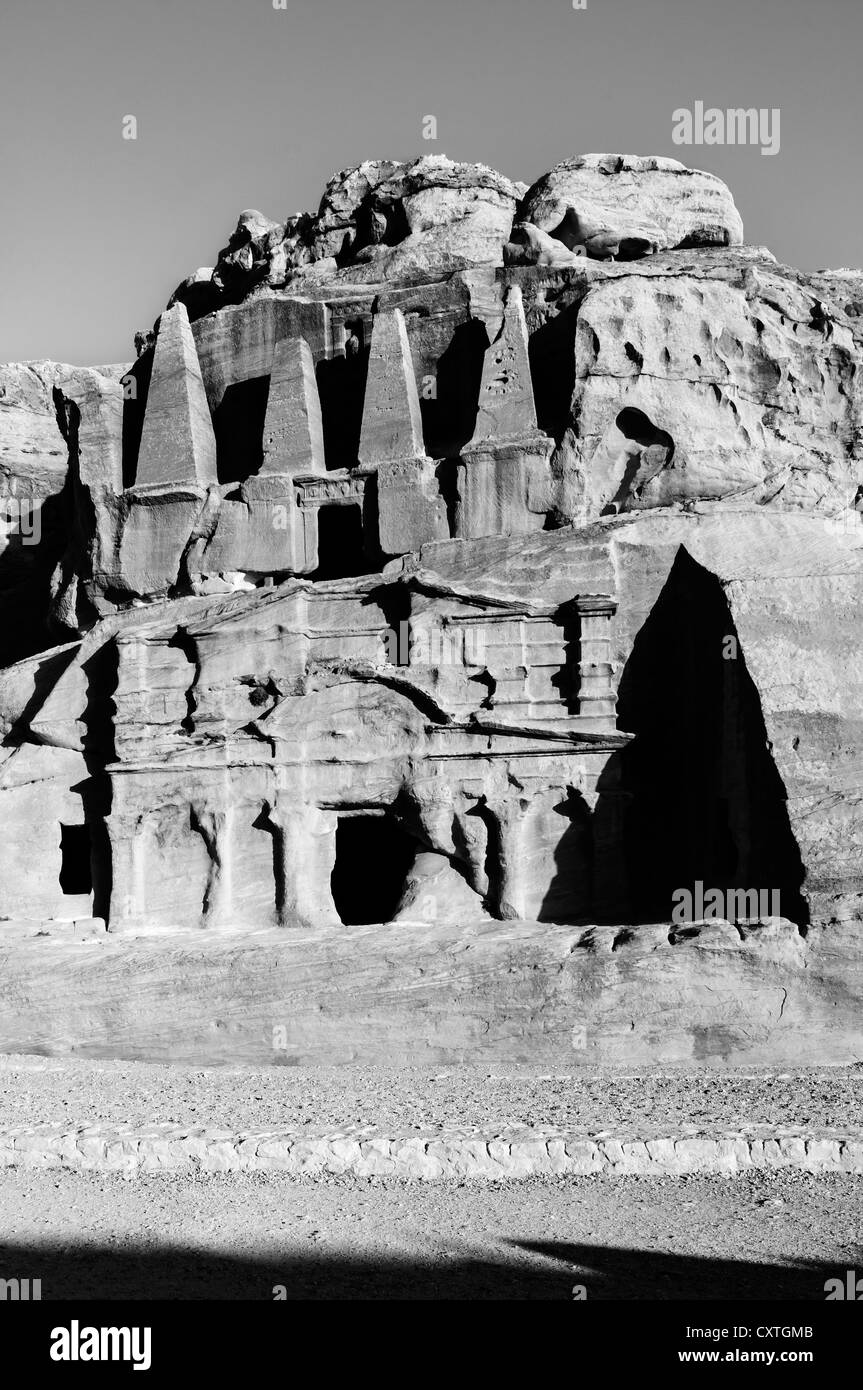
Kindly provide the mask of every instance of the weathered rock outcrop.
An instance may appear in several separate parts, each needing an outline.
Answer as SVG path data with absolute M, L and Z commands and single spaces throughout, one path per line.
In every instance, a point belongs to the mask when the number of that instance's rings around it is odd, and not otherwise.
M 93 437 L 94 448 L 121 456 L 122 413 L 112 416 L 109 402 L 115 394 L 121 402 L 124 390 L 118 381 L 125 371 L 123 365 L 90 369 L 42 361 L 0 365 L 0 666 L 47 648 L 79 628 L 73 556 L 76 534 L 79 548 L 87 543 L 75 515 L 70 460 L 79 447 L 77 398 L 88 403 L 86 432 Z
M 665 924 L 645 924 L 637 931 L 490 921 L 457 930 L 444 924 L 399 921 L 389 924 L 293 933 L 150 936 L 133 939 L 54 928 L 35 940 L 0 939 L 0 1048 L 4 1051 L 213 1064 L 316 1066 L 373 1063 L 383 1066 L 537 1064 L 560 1076 L 604 1066 L 727 1066 L 852 1065 L 859 1060 L 859 1003 L 863 989 L 858 936 L 847 927 L 818 929 L 803 943 L 790 924 L 778 923 L 741 933 L 729 922 L 708 923 L 676 938 Z
M 555 237 L 571 250 L 582 248 L 589 257 L 633 259 L 658 250 L 691 248 L 698 246 L 737 246 L 743 243 L 743 225 L 727 187 L 715 175 L 690 169 L 672 158 L 591 154 L 563 161 L 529 188 L 520 206 L 519 220 Z
M 830 1058 L 846 1058 L 863 946 L 863 673 L 855 639 L 863 595 L 862 274 L 846 270 L 803 276 L 743 242 L 740 219 L 722 182 L 669 160 L 593 155 L 563 162 L 528 189 L 485 168 L 428 156 L 410 163 L 371 161 L 332 179 L 317 212 L 277 222 L 248 210 L 214 266 L 183 282 L 130 369 L 0 368 L 0 464 L 11 500 L 27 492 L 58 518 L 41 553 L 21 532 L 0 558 L 0 597 L 25 615 L 0 674 L 0 808 L 13 828 L 0 842 L 0 942 L 40 934 L 115 940 L 105 958 L 120 978 L 130 937 L 194 930 L 201 944 L 259 938 L 279 990 L 292 994 L 311 957 L 272 944 L 322 934 L 314 971 L 343 970 L 352 929 L 394 924 L 374 939 L 369 988 L 380 990 L 393 932 L 421 932 L 443 993 L 427 996 L 440 1038 L 423 1056 L 461 1055 L 443 1034 L 464 1026 L 445 1000 L 449 950 L 480 932 L 490 972 L 463 1045 L 485 1019 L 497 1056 L 527 1056 L 537 1007 L 567 1020 L 553 942 L 566 943 L 566 994 L 614 1060 L 787 1057 L 826 1031 L 842 952 L 854 963 Z M 217 996 L 192 964 L 187 997 L 204 1034 Z M 373 1013 L 383 1035 L 417 1026 L 400 1000 Z M 359 1026 L 350 1010 L 325 1045 L 340 1056 Z M 671 915 L 681 893 L 700 905 L 687 928 Z M 20 1037 L 26 979 L 11 969 Z M 325 1036 L 315 1002 L 302 1046 Z M 33 943 L 22 968 L 41 999 Z M 495 1032 L 509 1007 L 527 1024 Z M 674 1015 L 675 1042 L 663 1053 L 664 1020 Z M 243 1056 L 260 1054 L 244 1030 Z
M 317 214 L 301 213 L 277 224 L 255 210 L 246 210 L 213 269 L 201 268 L 179 286 L 172 301 L 183 300 L 193 317 L 242 298 L 257 285 L 282 286 L 291 283 L 313 289 L 318 282 L 360 283 L 434 278 L 477 265 L 500 266 L 518 201 L 526 188 L 483 165 L 452 162 L 443 155 L 427 155 L 411 162 L 369 161 L 334 175 L 326 187 Z

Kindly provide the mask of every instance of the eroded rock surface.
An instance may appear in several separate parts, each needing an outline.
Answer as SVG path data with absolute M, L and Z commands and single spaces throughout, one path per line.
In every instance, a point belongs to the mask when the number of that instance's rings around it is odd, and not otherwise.
M 589 257 L 633 259 L 658 250 L 710 246 L 737 246 L 743 243 L 743 225 L 727 186 L 714 175 L 689 168 L 671 158 L 589 154 L 561 162 L 528 189 L 520 209 L 520 219 L 553 236 L 571 250 L 583 247 Z

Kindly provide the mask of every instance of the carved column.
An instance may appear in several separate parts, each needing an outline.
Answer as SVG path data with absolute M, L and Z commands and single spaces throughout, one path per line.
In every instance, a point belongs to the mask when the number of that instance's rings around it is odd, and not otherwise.
M 512 799 L 499 800 L 489 805 L 497 844 L 488 846 L 497 857 L 497 883 L 490 884 L 491 908 L 503 921 L 525 917 L 525 876 L 527 869 L 523 848 L 523 835 L 525 819 L 530 806 L 529 799 L 513 792 Z
M 579 715 L 596 718 L 606 722 L 616 717 L 616 691 L 614 681 L 614 668 L 611 661 L 611 620 L 616 610 L 616 603 L 612 599 L 602 596 L 592 598 L 587 596 L 575 601 L 580 627 L 577 695 Z
M 449 855 L 453 854 L 456 849 L 453 839 L 454 808 L 453 803 L 453 786 L 437 776 L 415 782 L 410 789 L 410 799 L 415 804 L 420 830 L 435 851 Z
M 230 835 L 233 817 L 232 808 L 228 805 L 215 809 L 197 800 L 192 806 L 193 824 L 204 840 L 208 857 L 208 871 L 203 903 L 202 922 L 204 926 L 231 925 L 232 899 L 232 861 L 230 845 Z
M 113 933 L 131 931 L 146 924 L 146 885 L 148 873 L 155 872 L 158 866 L 147 864 L 147 852 L 150 839 L 146 831 L 147 813 L 117 804 L 118 796 L 122 797 L 122 776 L 112 778 L 115 802 L 114 808 L 105 820 L 110 847 L 111 863 L 111 887 L 108 930 Z
M 277 874 L 276 891 L 276 914 L 280 925 L 290 927 L 340 926 L 341 922 L 332 899 L 331 878 L 335 863 L 335 836 L 338 817 L 335 812 L 307 804 L 298 805 L 278 794 L 275 805 L 269 812 L 269 818 L 275 830 Z
M 460 841 L 456 848 L 465 859 L 468 867 L 468 880 L 471 887 L 481 898 L 488 899 L 490 885 L 486 868 L 488 825 L 477 815 L 460 808 L 457 814 L 458 835 Z

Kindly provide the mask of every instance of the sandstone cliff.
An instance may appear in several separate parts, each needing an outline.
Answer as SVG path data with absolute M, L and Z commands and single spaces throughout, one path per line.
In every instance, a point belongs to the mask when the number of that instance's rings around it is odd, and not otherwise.
M 662 158 L 590 154 L 565 161 L 527 188 L 487 168 L 427 156 L 409 163 L 371 161 L 332 177 L 317 211 L 274 221 L 249 209 L 214 262 L 182 282 L 129 366 L 80 369 L 39 362 L 0 367 L 0 470 L 11 507 L 0 578 L 3 627 L 0 886 L 0 934 L 202 932 L 201 940 L 387 923 L 440 945 L 476 930 L 501 969 L 493 922 L 573 927 L 582 962 L 579 1009 L 607 1021 L 602 944 L 653 978 L 644 952 L 680 888 L 775 894 L 779 913 L 753 912 L 726 936 L 694 925 L 676 957 L 696 1005 L 681 1029 L 704 1026 L 697 951 L 722 949 L 733 980 L 754 969 L 752 1008 L 770 1037 L 776 978 L 793 983 L 816 1035 L 835 979 L 832 951 L 860 952 L 863 667 L 854 638 L 863 591 L 861 376 L 863 273 L 840 271 L 804 276 L 747 244 L 730 191 L 715 177 Z M 750 1045 L 725 1035 L 698 1055 L 753 1055 Z

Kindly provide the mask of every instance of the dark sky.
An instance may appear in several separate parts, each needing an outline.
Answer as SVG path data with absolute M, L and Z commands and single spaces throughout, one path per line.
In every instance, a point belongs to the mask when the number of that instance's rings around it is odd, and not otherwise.
M 531 181 L 562 158 L 588 151 L 668 154 L 716 173 L 732 186 L 749 242 L 766 243 L 781 259 L 806 269 L 861 265 L 861 142 L 863 127 L 863 0 L 587 0 L 586 10 L 572 10 L 572 0 L 288 0 L 287 10 L 274 10 L 272 0 L 3 0 L 0 51 L 0 360 L 51 358 L 83 364 L 129 360 L 134 330 L 149 327 L 177 283 L 199 265 L 212 264 L 244 207 L 256 207 L 275 218 L 316 206 L 330 173 L 373 157 L 405 158 L 431 151 L 489 164 L 516 179 Z M 701 100 L 708 106 L 781 109 L 781 149 L 773 158 L 750 146 L 678 147 L 671 142 L 672 112 Z M 138 120 L 138 141 L 122 140 L 122 119 L 132 113 Z M 437 116 L 438 142 L 422 140 L 422 116 Z

